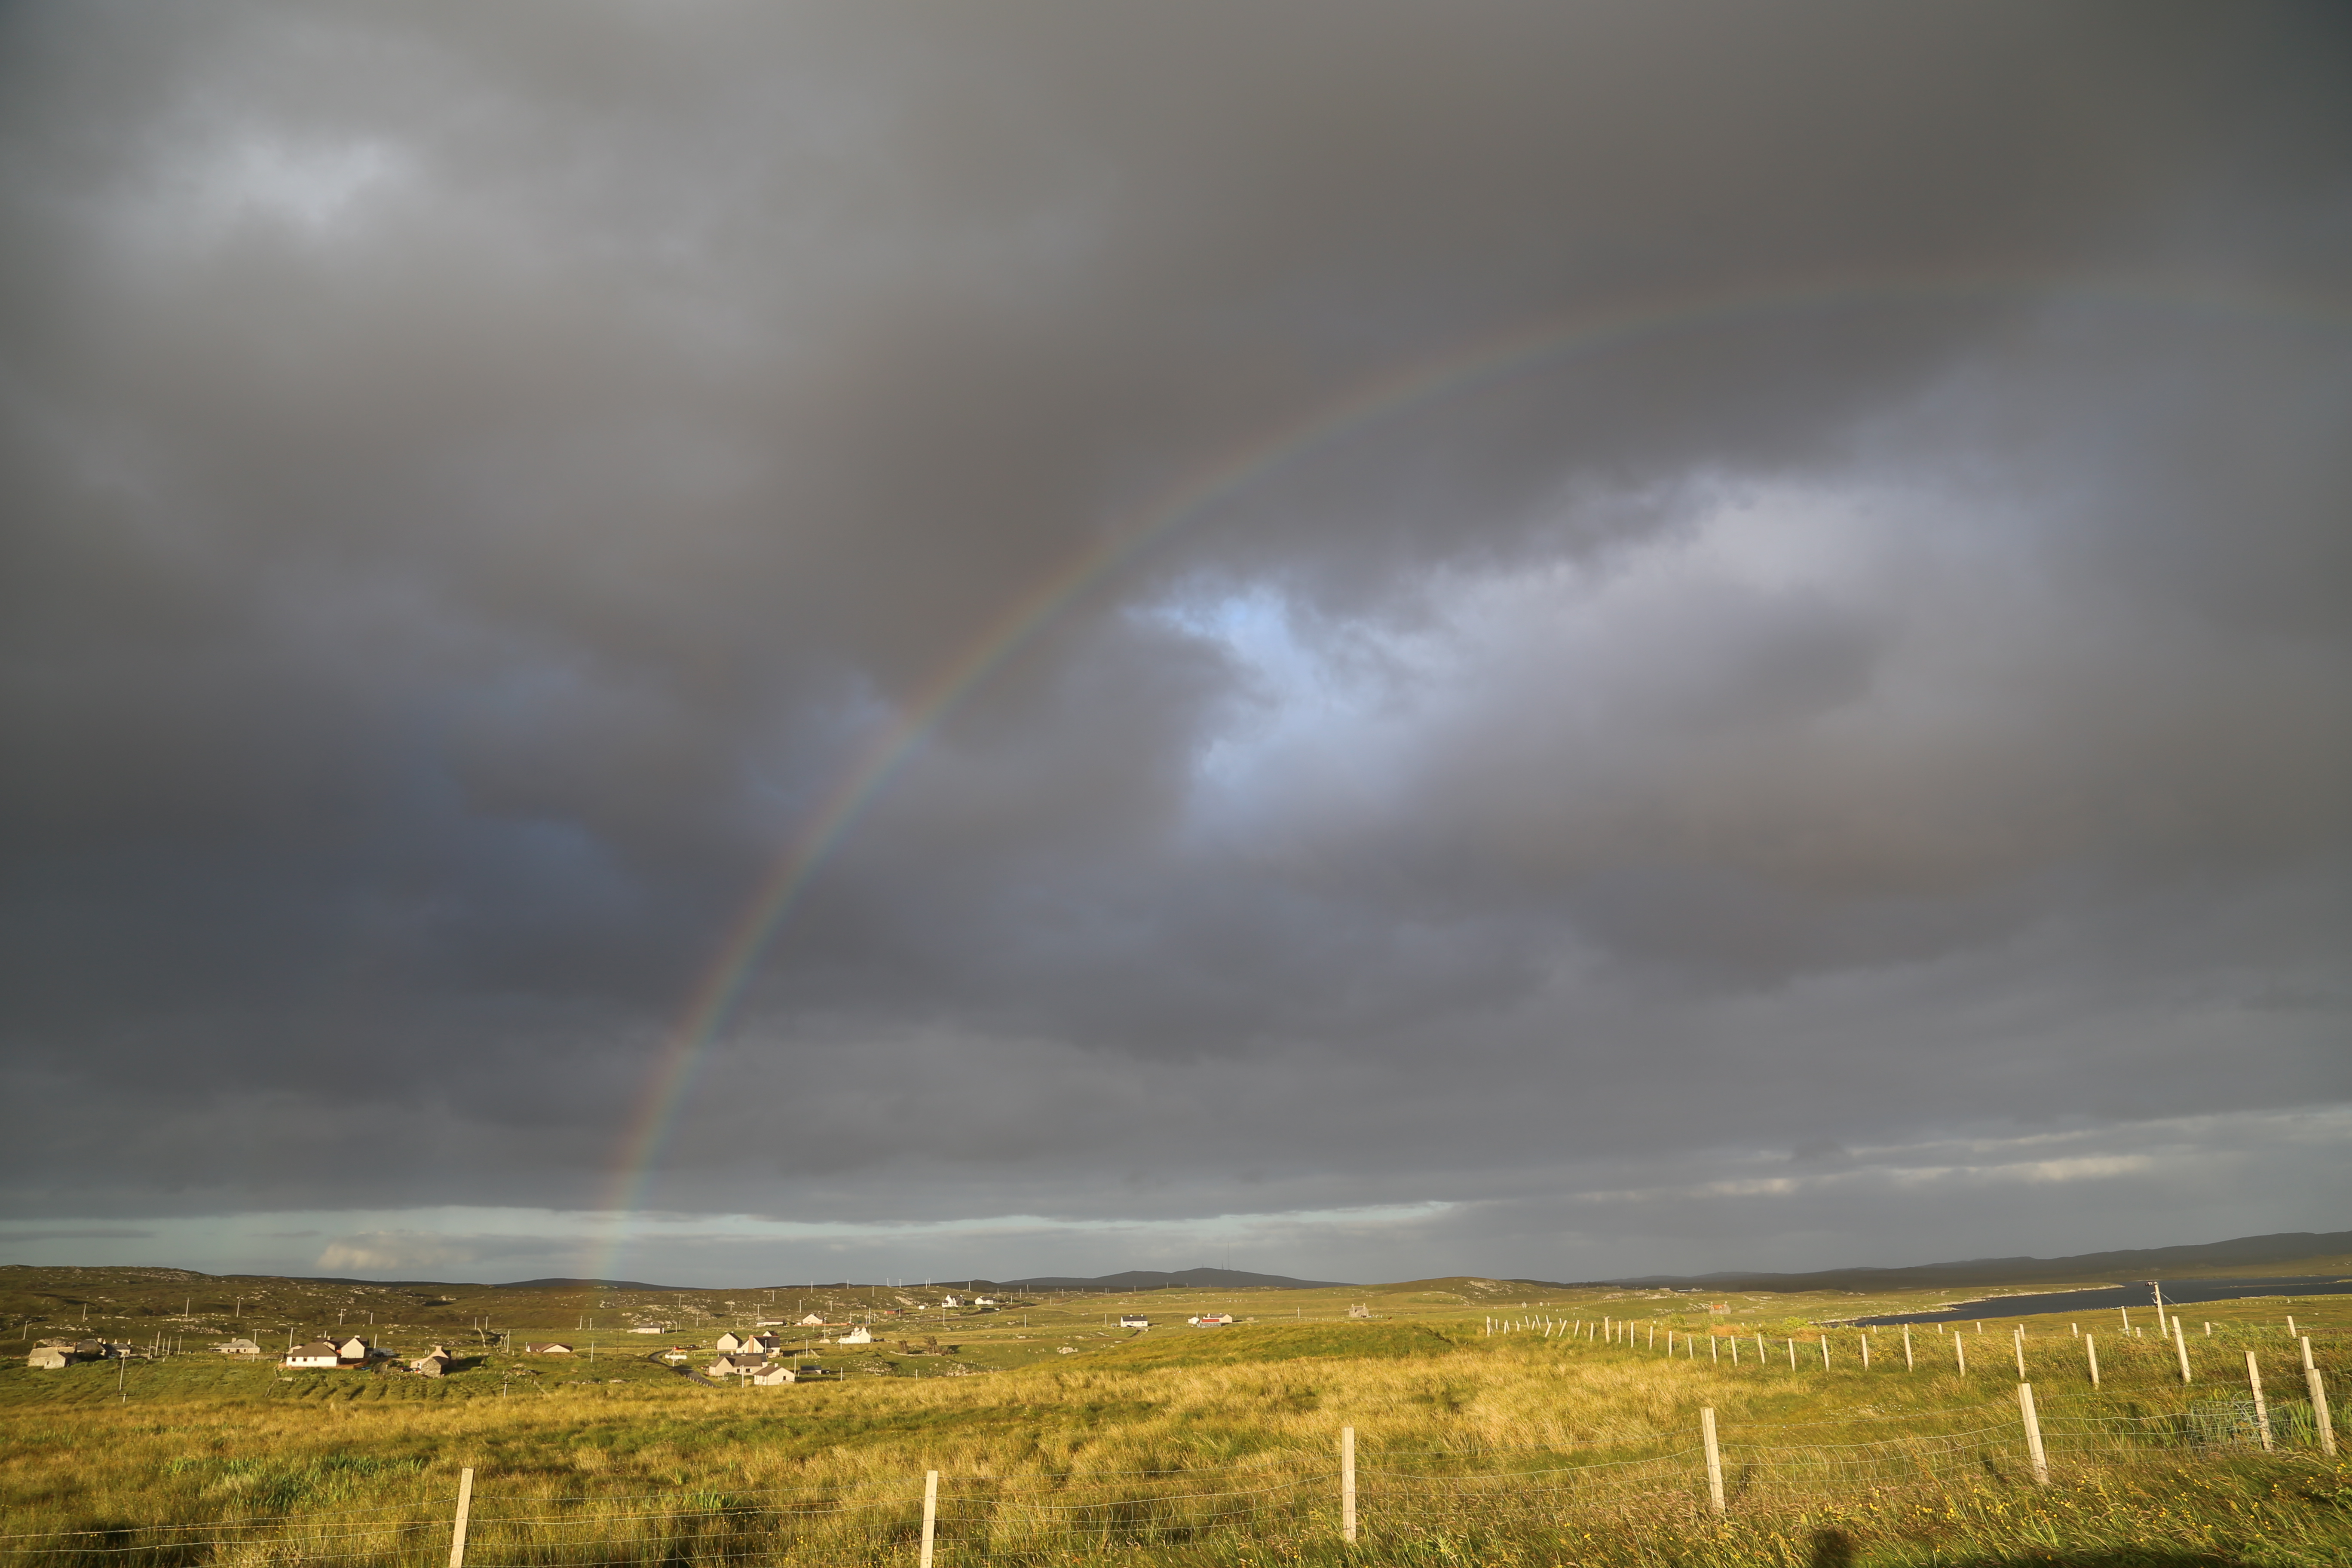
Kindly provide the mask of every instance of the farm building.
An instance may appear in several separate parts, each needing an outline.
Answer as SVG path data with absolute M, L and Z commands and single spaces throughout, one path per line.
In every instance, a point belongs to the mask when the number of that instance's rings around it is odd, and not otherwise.
M 1147 1329 L 1151 1325 L 1147 1316 L 1140 1314 L 1122 1314 L 1118 1321 L 1120 1327 L 1139 1330 Z
M 558 1342 L 527 1342 L 524 1348 L 527 1353 L 537 1354 L 575 1354 L 572 1345 Z
M 799 1373 L 793 1366 L 777 1364 L 754 1373 L 750 1381 L 755 1385 L 771 1386 L 797 1382 Z
M 352 1336 L 340 1342 L 324 1339 L 290 1348 L 280 1364 L 288 1368 L 305 1369 L 361 1368 L 388 1353 L 376 1350 L 363 1338 Z
M 868 1344 L 874 1342 L 873 1338 L 868 1329 L 863 1326 L 857 1326 L 840 1335 L 837 1342 L 845 1344 Z
M 37 1369 L 59 1369 L 89 1358 L 78 1353 L 71 1345 L 58 1344 L 44 1344 L 34 1349 L 27 1356 L 27 1366 Z
M 808 1327 L 824 1327 L 825 1321 L 819 1313 L 812 1312 L 805 1315 L 800 1321 L 800 1326 Z
M 716 1349 L 724 1353 L 741 1352 L 769 1353 L 781 1348 L 781 1338 L 772 1334 L 752 1332 L 739 1334 L 730 1331 L 720 1335 L 716 1342 Z
M 58 1351 L 64 1354 L 68 1362 L 56 1364 L 65 1364 L 74 1362 L 104 1359 L 110 1354 L 110 1348 L 106 1342 L 93 1338 L 72 1340 L 47 1338 L 38 1342 L 35 1352 Z
M 451 1370 L 454 1360 L 443 1347 L 436 1344 L 428 1354 L 409 1363 L 411 1371 L 428 1376 L 444 1376 Z
M 257 1355 L 261 1353 L 261 1347 L 250 1339 L 239 1337 L 225 1342 L 214 1344 L 211 1348 L 217 1353 L 235 1355 Z

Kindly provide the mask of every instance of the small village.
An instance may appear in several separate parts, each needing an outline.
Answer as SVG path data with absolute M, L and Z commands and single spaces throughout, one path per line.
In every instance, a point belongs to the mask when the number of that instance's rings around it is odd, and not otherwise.
M 756 1319 L 750 1328 L 720 1331 L 710 1342 L 677 1337 L 681 1325 L 673 1319 L 633 1323 L 621 1332 L 671 1342 L 656 1350 L 605 1349 L 605 1358 L 658 1362 L 698 1382 L 769 1386 L 839 1378 L 845 1373 L 812 1359 L 826 1348 L 887 1347 L 900 1356 L 957 1358 L 963 1347 L 933 1334 L 893 1336 L 893 1319 L 904 1326 L 935 1313 L 943 1328 L 952 1313 L 992 1315 L 1003 1307 L 1032 1304 L 992 1296 L 947 1293 L 935 1305 L 878 1306 L 841 1318 L 811 1311 L 796 1319 Z M 336 1333 L 305 1341 L 290 1331 L 283 1353 L 269 1352 L 250 1337 L 237 1336 L 205 1347 L 211 1353 L 262 1363 L 275 1356 L 275 1366 L 284 1373 L 362 1373 L 439 1378 L 474 1364 L 474 1359 L 440 1342 L 412 1357 L 362 1334 Z M 44 1339 L 33 1347 L 26 1361 L 34 1369 L 58 1370 L 83 1363 L 146 1361 L 189 1353 L 184 1342 L 160 1335 L 145 1344 L 92 1337 Z M 502 1332 L 480 1347 L 535 1358 L 595 1361 L 601 1345 L 594 1340 L 531 1340 L 516 1345 Z M 1148 1315 L 1129 1311 L 1117 1316 L 1118 1329 L 1140 1332 L 1152 1327 Z M 1234 1323 L 1233 1314 L 1211 1312 L 1185 1320 L 1198 1329 Z M 985 1370 L 979 1367 L 950 1366 L 950 1375 Z

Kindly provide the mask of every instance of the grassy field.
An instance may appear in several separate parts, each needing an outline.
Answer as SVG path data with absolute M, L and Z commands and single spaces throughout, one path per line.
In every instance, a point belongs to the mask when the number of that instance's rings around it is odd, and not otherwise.
M 708 1342 L 768 1305 L 742 1291 L 622 1303 L 594 1292 L 422 1292 L 256 1281 L 249 1319 L 209 1313 L 188 1279 L 87 1278 L 161 1271 L 0 1271 L 27 1340 L 78 1326 L 83 1297 L 110 1338 L 205 1342 L 225 1324 L 272 1321 L 305 1335 L 373 1295 L 381 1335 L 413 1352 L 470 1326 L 477 1352 L 448 1379 L 344 1372 L 293 1373 L 206 1354 L 0 1374 L 0 1550 L 23 1563 L 436 1563 L 446 1562 L 458 1470 L 478 1471 L 469 1563 L 913 1563 L 926 1470 L 940 1472 L 940 1563 L 1993 1564 L 2352 1563 L 2352 1468 L 2316 1452 L 2289 1311 L 2340 1396 L 2352 1297 L 2191 1307 L 2192 1384 L 2182 1384 L 2170 1344 L 2120 1336 L 2116 1313 L 2079 1325 L 2097 1334 L 2103 1384 L 2092 1389 L 2081 1341 L 2063 1319 L 1962 1323 L 1969 1370 L 1959 1373 L 1949 1333 L 1914 1328 L 1912 1370 L 1896 1334 L 1874 1330 L 1868 1371 L 1849 1318 L 1937 1306 L 1935 1295 L 1735 1297 L 1717 1314 L 1691 1297 L 1456 1279 L 1355 1292 L 1155 1292 L 1142 1300 L 1079 1297 L 877 1326 L 875 1347 L 811 1346 L 843 1379 L 769 1388 L 699 1384 L 617 1331 L 626 1313 L 667 1313 L 658 1343 Z M 2011 1327 L 2021 1321 L 2053 1479 L 2037 1487 L 2024 1454 Z M 518 1344 L 611 1313 L 596 1359 L 508 1355 L 489 1346 L 502 1330 Z M 1340 1429 L 1357 1431 L 1360 1541 L 1339 1542 Z M 1708 1513 L 1699 1409 L 1718 1412 L 1729 1509 Z M 2275 1450 L 2260 1450 L 2244 1380 L 2248 1349 L 2261 1360 Z M 835 1292 L 827 1310 L 874 1312 L 902 1292 Z M 1240 1326 L 1193 1331 L 1181 1320 L 1209 1309 L 1236 1311 Z M 1614 1342 L 1562 1327 L 1603 1319 L 1630 1326 Z M 1125 1309 L 1151 1315 L 1148 1333 L 1109 1327 Z

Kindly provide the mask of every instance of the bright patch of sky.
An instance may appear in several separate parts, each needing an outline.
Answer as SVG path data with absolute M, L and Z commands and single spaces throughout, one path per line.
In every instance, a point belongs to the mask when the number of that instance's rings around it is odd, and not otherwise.
M 1179 1268 L 1203 1266 L 1208 1258 L 1260 1272 L 1281 1272 L 1301 1234 L 1379 1233 L 1439 1217 L 1454 1205 L 1428 1202 L 1350 1208 L 1165 1220 L 1065 1218 L 1024 1215 L 905 1223 L 782 1219 L 751 1215 L 610 1214 L 526 1208 L 452 1205 L 385 1211 L 255 1212 L 227 1216 L 177 1216 L 0 1231 L 0 1257 L 14 1264 L 190 1266 L 206 1272 L 499 1282 L 531 1277 L 626 1277 L 688 1285 L 761 1279 L 967 1276 L 1065 1272 L 1098 1255 Z
M 1553 722 L 1715 721 L 1747 700 L 1753 666 L 1738 657 L 1739 642 L 1786 644 L 1798 623 L 1832 624 L 1879 614 L 1918 554 L 1997 556 L 1999 534 L 1944 528 L 1945 510 L 1918 497 L 1786 484 L 1711 495 L 1685 522 L 1625 551 L 1500 568 L 1458 569 L 1431 577 L 1405 606 L 1374 616 L 1334 620 L 1272 584 L 1257 584 L 1167 601 L 1153 612 L 1166 623 L 1215 645 L 1244 675 L 1244 696 L 1196 755 L 1196 798 L 1202 826 L 1232 828 L 1292 801 L 1327 817 L 1339 802 L 1374 806 L 1386 781 L 1413 770 L 1415 758 L 1507 695 L 1539 692 Z
M 380 139 L 299 140 L 256 135 L 224 143 L 199 144 L 163 168 L 145 198 L 122 215 L 140 252 L 170 257 L 210 250 L 252 225 L 315 244 L 346 232 L 368 209 L 412 181 L 414 162 L 401 147 Z

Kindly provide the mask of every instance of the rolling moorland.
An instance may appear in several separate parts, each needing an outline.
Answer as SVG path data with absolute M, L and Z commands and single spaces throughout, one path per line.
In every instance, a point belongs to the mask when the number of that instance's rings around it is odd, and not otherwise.
M 460 1471 L 475 1470 L 467 1563 L 916 1563 L 927 1471 L 938 1471 L 937 1563 L 2074 1564 L 2321 1563 L 2352 1562 L 2352 1467 L 2323 1453 L 2301 1368 L 2303 1336 L 2332 1395 L 2343 1398 L 2352 1297 L 2267 1298 L 2186 1307 L 2180 1343 L 2158 1339 L 2152 1313 L 2026 1317 L 1927 1328 L 1860 1330 L 1854 1320 L 1935 1310 L 1975 1291 L 1715 1291 L 1451 1278 L 1368 1288 L 1027 1291 L 990 1309 L 940 1307 L 941 1292 L 845 1285 L 700 1291 L 549 1282 L 501 1287 L 210 1277 L 165 1269 L 0 1268 L 0 1544 L 13 1563 L 446 1563 Z M 700 1375 L 719 1331 L 806 1315 L 873 1320 L 871 1345 L 787 1330 L 785 1361 L 832 1375 L 771 1388 Z M 413 1356 L 443 1343 L 460 1358 L 443 1379 L 394 1371 L 295 1373 L 205 1348 L 236 1333 L 272 1349 L 340 1327 Z M 179 1353 L 36 1371 L 20 1353 L 39 1339 L 89 1335 Z M 2018 1403 L 2018 1356 L 2034 1390 L 2050 1483 L 2036 1483 Z M 1359 1540 L 1342 1542 L 1340 1441 L 1354 1430 Z M 1726 1507 L 1710 1508 L 1700 1411 L 1717 1420 Z M 2267 1394 L 2258 1417 L 2246 1375 L 2251 1351 Z M 2244 1274 L 2321 1272 L 2270 1258 Z M 1184 1327 L 1203 1312 L 1234 1313 L 1231 1328 Z M 524 1352 L 543 1339 L 572 1343 L 569 1356 Z M 2102 1377 L 2093 1387 L 2083 1334 L 2094 1335 Z

